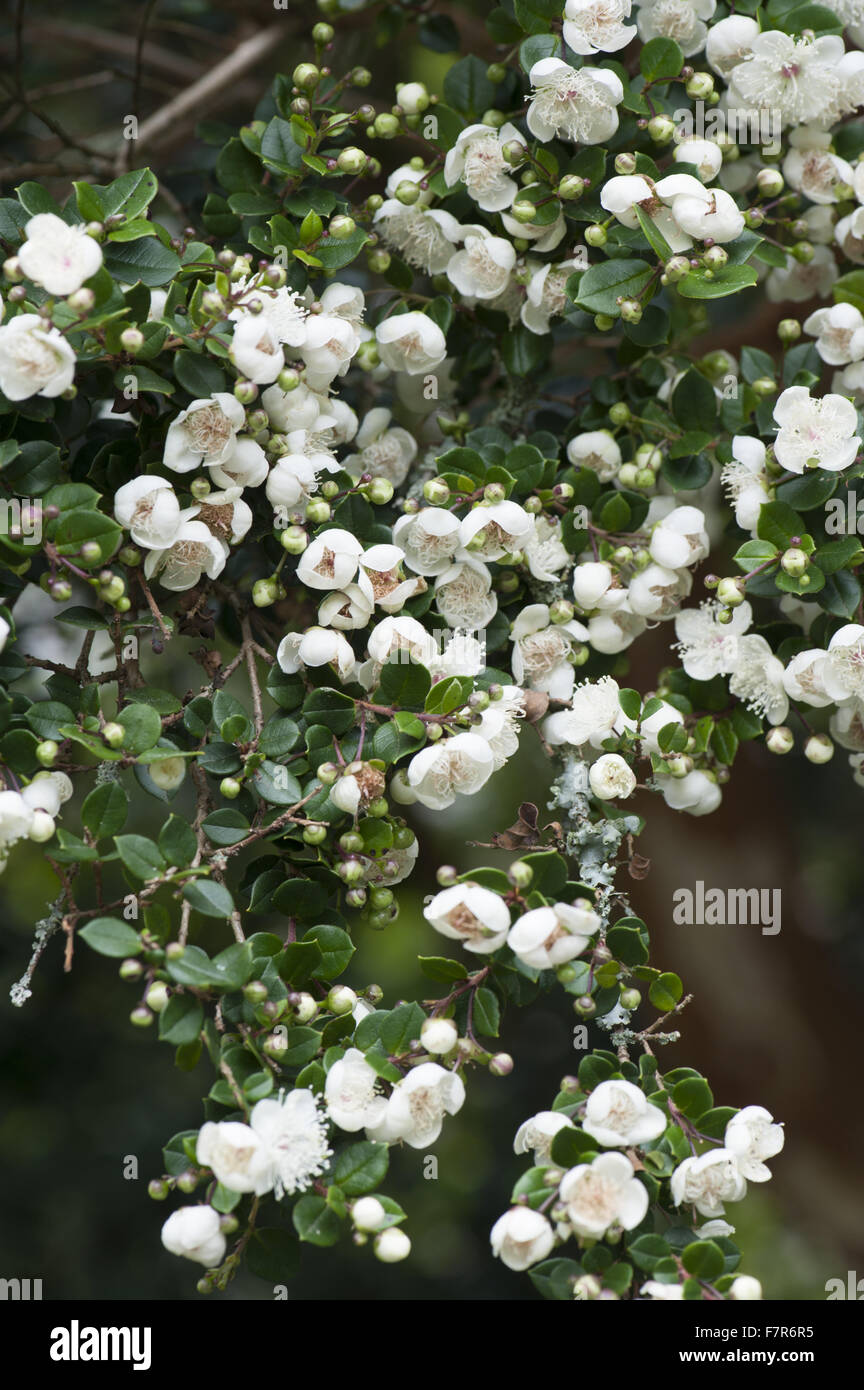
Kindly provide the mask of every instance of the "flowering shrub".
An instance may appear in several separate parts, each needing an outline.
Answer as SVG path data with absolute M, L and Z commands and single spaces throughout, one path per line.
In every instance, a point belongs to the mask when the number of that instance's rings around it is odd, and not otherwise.
M 0 202 L 4 314 L 0 334 L 0 478 L 4 491 L 0 833 L 4 866 L 24 838 L 40 842 L 59 885 L 12 1003 L 24 1004 L 45 950 L 112 956 L 139 994 L 130 1022 L 155 1029 L 181 1069 L 207 1072 L 203 1116 L 167 1142 L 151 1197 L 182 1196 L 161 1230 L 166 1248 L 205 1267 L 200 1290 L 223 1289 L 241 1263 L 272 1284 L 291 1273 L 300 1242 L 332 1246 L 347 1232 L 387 1263 L 410 1255 L 405 1213 L 383 1188 L 402 1147 L 431 1149 L 445 1125 L 469 1123 L 474 1069 L 505 1078 L 515 1064 L 496 1042 L 509 1012 L 562 989 L 599 1041 L 538 1113 L 515 1125 L 515 1154 L 529 1161 L 491 1235 L 491 1252 L 553 1299 L 756 1299 L 762 1290 L 740 1266 L 728 1213 L 783 1149 L 783 1128 L 760 1104 L 720 1105 L 697 1070 L 662 1063 L 687 999 L 679 976 L 652 960 L 648 930 L 629 905 L 625 879 L 646 872 L 634 846 L 652 797 L 697 817 L 717 809 L 742 741 L 827 763 L 838 744 L 864 784 L 864 639 L 855 481 L 861 476 L 864 322 L 864 72 L 859 10 L 775 0 L 724 7 L 697 0 L 511 0 L 486 20 L 495 62 L 459 56 L 436 96 L 418 82 L 397 85 L 392 110 L 363 101 L 368 72 L 340 67 L 338 34 L 321 21 L 292 77 L 278 77 L 254 120 L 224 145 L 195 228 L 151 215 L 159 182 L 143 168 L 101 185 L 81 179 L 61 204 L 33 181 Z M 526 798 L 516 825 L 487 828 L 509 866 L 443 867 L 423 914 L 452 954 L 419 959 L 432 998 L 399 1002 L 351 972 L 357 932 L 389 927 L 420 852 L 410 805 L 443 811 L 488 783 L 526 740 L 556 768 L 548 814 Z M 820 306 L 780 322 L 778 350 L 693 351 L 730 295 L 745 309 L 766 299 Z M 644 693 L 627 685 L 628 649 L 663 623 L 669 662 Z M 420 39 L 452 49 L 449 21 L 425 17 Z M 35 584 L 56 604 L 57 631 L 36 620 Z M 200 667 L 195 686 L 179 694 L 183 662 Z

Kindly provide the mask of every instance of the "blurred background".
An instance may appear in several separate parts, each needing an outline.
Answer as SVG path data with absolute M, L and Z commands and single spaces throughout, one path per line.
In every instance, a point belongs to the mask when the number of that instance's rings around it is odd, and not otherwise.
M 675 814 L 653 797 L 639 850 L 653 861 L 648 878 L 630 885 L 633 907 L 649 922 L 656 964 L 679 972 L 694 1000 L 681 1019 L 682 1041 L 663 1052 L 662 1066 L 691 1065 L 706 1072 L 718 1105 L 762 1104 L 787 1125 L 787 1148 L 772 1165 L 776 1179 L 728 1211 L 753 1272 L 773 1299 L 820 1300 L 827 1280 L 864 1270 L 864 1200 L 858 1155 L 864 1136 L 857 1072 L 864 977 L 862 799 L 839 753 L 833 765 L 815 769 L 796 754 L 777 760 L 759 746 L 743 745 L 720 811 L 704 820 Z M 196 1268 L 162 1252 L 157 1233 L 168 1209 L 147 1200 L 146 1181 L 162 1171 L 161 1146 L 172 1133 L 200 1123 L 199 1074 L 171 1071 L 167 1048 L 127 1023 L 135 990 L 118 982 L 115 964 L 79 947 L 71 976 L 63 974 L 62 943 L 52 941 L 35 975 L 32 998 L 19 1010 L 8 1003 L 8 989 L 27 967 L 33 928 L 56 889 L 37 848 L 21 844 L 0 884 L 0 1277 L 42 1278 L 45 1299 L 195 1299 Z M 0 178 L 6 194 L 23 177 L 40 179 L 64 197 L 70 180 L 89 174 L 106 183 L 124 115 L 136 110 L 144 120 L 264 29 L 272 32 L 252 65 L 136 153 L 133 164 L 152 163 L 180 210 L 197 207 L 208 190 L 208 169 L 230 127 L 251 119 L 274 74 L 312 55 L 304 34 L 320 15 L 309 0 L 221 5 L 164 2 L 115 7 L 77 2 L 47 14 L 43 5 L 8 5 L 0 31 L 5 109 L 0 103 Z M 394 1152 L 387 1190 L 407 1208 L 414 1253 L 407 1265 L 387 1268 L 345 1241 L 337 1253 L 308 1248 L 288 1295 L 295 1299 L 535 1300 L 530 1282 L 489 1258 L 488 1234 L 525 1162 L 511 1153 L 518 1122 L 550 1104 L 562 1076 L 576 1069 L 571 1005 L 564 993 L 504 1018 L 501 1045 L 517 1059 L 511 1078 L 472 1074 L 465 1117 L 449 1121 L 437 1146 L 438 1178 L 425 1179 L 422 1152 Z M 506 856 L 470 848 L 474 835 L 509 825 L 526 795 L 543 808 L 549 772 L 534 733 L 526 728 L 520 753 L 484 792 L 442 814 L 411 812 L 425 848 L 424 860 L 401 892 L 402 916 L 386 933 L 359 930 L 350 982 L 381 984 L 388 1002 L 437 992 L 416 968 L 416 954 L 441 954 L 442 941 L 421 918 L 423 895 L 435 890 L 435 868 L 442 863 L 506 862 Z M 389 17 L 392 38 L 375 52 L 367 13 L 352 12 L 333 69 L 365 62 L 377 75 L 362 97 L 385 105 L 394 95 L 383 80 L 422 79 L 435 91 L 457 53 L 434 51 L 398 25 L 403 6 L 375 6 Z M 780 888 L 783 931 L 764 937 L 757 927 L 674 926 L 671 894 L 701 879 L 710 886 Z M 490 4 L 434 5 L 460 31 L 460 51 L 498 58 L 482 26 Z M 745 341 L 770 348 L 781 305 L 721 328 L 707 347 Z M 667 658 L 662 629 L 639 652 L 628 682 L 647 690 Z M 149 678 L 179 692 L 200 683 L 200 671 L 181 662 L 169 675 L 163 660 Z M 270 1298 L 269 1287 L 242 1273 L 225 1296 L 239 1300 Z M 149 801 L 135 828 L 147 834 L 160 809 Z M 580 355 L 572 364 L 573 379 L 603 368 Z M 47 619 L 34 601 L 29 622 L 40 628 Z M 280 928 L 262 917 L 260 930 Z

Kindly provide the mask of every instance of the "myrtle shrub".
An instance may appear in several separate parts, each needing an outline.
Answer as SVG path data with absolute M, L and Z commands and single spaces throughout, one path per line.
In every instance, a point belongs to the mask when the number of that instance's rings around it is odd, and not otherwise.
M 114 959 L 137 992 L 130 1023 L 156 1032 L 178 1068 L 202 1077 L 203 1112 L 169 1140 L 149 1195 L 180 1200 L 161 1228 L 165 1247 L 205 1267 L 199 1290 L 224 1289 L 241 1264 L 272 1285 L 290 1277 L 304 1242 L 331 1247 L 347 1237 L 387 1263 L 409 1256 L 408 1215 L 386 1192 L 389 1165 L 433 1148 L 444 1124 L 471 1126 L 470 1078 L 481 1067 L 508 1083 L 507 1016 L 554 990 L 570 995 L 578 1029 L 600 1041 L 516 1131 L 513 1203 L 491 1230 L 491 1251 L 550 1299 L 754 1299 L 762 1289 L 740 1266 L 728 1212 L 783 1148 L 783 1127 L 750 1096 L 718 1097 L 697 1069 L 663 1064 L 689 998 L 628 901 L 628 883 L 648 871 L 635 846 L 653 797 L 696 817 L 719 806 L 741 742 L 762 741 L 764 765 L 798 745 L 814 765 L 841 750 L 864 785 L 864 634 L 857 521 L 864 384 L 864 78 L 864 13 L 854 4 L 686 1 L 516 0 L 488 10 L 489 58 L 457 53 L 453 22 L 413 6 L 369 8 L 367 26 L 396 24 L 453 59 L 439 93 L 401 82 L 383 110 L 363 98 L 371 74 L 340 62 L 339 3 L 331 0 L 292 73 L 277 78 L 248 123 L 222 146 L 194 226 L 182 226 L 148 167 L 100 184 L 82 176 L 60 201 L 33 180 L 0 201 L 4 311 L 0 335 L 0 483 L 3 487 L 0 838 L 13 874 L 18 840 L 38 841 L 58 884 L 11 1002 L 38 1008 L 38 960 L 51 951 L 86 971 L 86 949 Z M 421 850 L 409 807 L 442 811 L 485 786 L 526 741 L 555 767 L 551 795 L 527 793 L 516 824 L 478 827 L 493 863 L 443 867 L 423 915 L 453 954 L 419 958 L 430 998 L 400 1000 L 351 972 L 357 934 L 389 928 Z M 775 346 L 701 351 L 711 325 L 735 325 L 766 300 L 809 309 L 779 322 Z M 629 649 L 663 623 L 666 662 L 647 691 L 628 685 Z

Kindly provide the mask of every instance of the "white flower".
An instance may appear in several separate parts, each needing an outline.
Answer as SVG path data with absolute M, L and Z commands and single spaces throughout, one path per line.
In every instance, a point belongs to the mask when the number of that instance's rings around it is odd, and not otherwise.
M 704 514 L 699 508 L 691 506 L 674 507 L 653 530 L 649 547 L 651 556 L 658 564 L 669 569 L 676 569 L 697 563 L 708 554 L 709 545 Z
M 650 218 L 673 252 L 687 250 L 692 244 L 691 236 L 678 225 L 667 202 L 671 202 L 674 193 L 683 194 L 692 184 L 696 191 L 704 190 L 698 180 L 687 174 L 671 175 L 656 185 L 646 175 L 615 175 L 604 184 L 600 196 L 601 206 L 613 214 L 624 226 L 634 229 L 638 228 L 637 205 Z M 666 197 L 661 196 L 661 184 Z
M 634 1170 L 628 1158 L 618 1153 L 603 1153 L 590 1164 L 579 1164 L 566 1173 L 560 1187 L 561 1199 L 567 1210 L 567 1221 L 576 1235 L 599 1240 L 611 1226 L 620 1226 L 627 1230 L 634 1229 L 644 1218 L 648 1209 L 648 1192 L 634 1176 Z
M 843 365 L 850 362 L 857 362 L 864 358 L 864 317 L 858 309 L 847 303 L 841 303 L 817 310 L 804 321 L 804 331 L 816 337 L 816 349 L 823 361 L 831 365 Z
M 407 770 L 407 780 L 421 804 L 433 810 L 441 810 L 453 804 L 457 794 L 472 795 L 486 783 L 494 770 L 494 757 L 487 741 L 477 734 L 466 732 L 442 739 L 437 743 L 423 749 L 412 758 Z
M 557 138 L 585 144 L 597 144 L 611 137 L 618 128 L 619 119 L 616 107 L 623 99 L 623 86 L 616 74 L 609 70 L 588 66 L 576 70 L 555 57 L 540 60 L 531 66 L 529 77 L 533 91 L 527 114 L 527 125 L 532 135 L 545 143 Z
M 778 114 L 783 125 L 820 124 L 829 125 L 858 104 L 854 87 L 854 66 L 846 60 L 857 58 L 856 54 L 844 55 L 843 39 L 835 36 L 825 36 L 814 39 L 796 38 L 781 31 L 773 30 L 760 33 L 750 40 L 750 53 L 732 70 L 728 98 L 730 106 L 769 110 Z
M 206 1122 L 200 1130 L 196 1143 L 196 1155 L 199 1163 L 211 1169 L 219 1182 L 231 1190 L 239 1193 L 264 1192 L 270 1189 L 265 1186 L 259 1186 L 260 1175 L 256 1163 L 260 1148 L 260 1137 L 248 1124 L 236 1121 Z
M 492 1251 L 510 1269 L 520 1272 L 545 1259 L 554 1248 L 555 1238 L 552 1226 L 543 1214 L 526 1206 L 515 1206 L 500 1217 L 493 1226 L 490 1236 Z
M 229 547 L 202 522 L 194 519 L 199 509 L 194 507 L 181 512 L 178 528 L 170 544 L 165 548 L 150 550 L 145 558 L 144 569 L 146 578 L 158 577 L 161 586 L 174 591 L 184 591 L 198 584 L 203 571 L 210 578 L 216 578 L 224 568 L 229 552 Z
M 660 1137 L 666 1128 L 667 1118 L 663 1110 L 649 1102 L 640 1088 L 627 1081 L 614 1079 L 602 1082 L 591 1092 L 586 1103 L 582 1127 L 590 1136 L 606 1147 L 626 1147 L 643 1144 Z
M 306 382 L 315 392 L 326 392 L 336 376 L 345 374 L 360 344 L 361 338 L 358 328 L 350 316 L 334 312 L 322 312 L 307 319 L 305 341 L 301 353 L 306 366 Z M 320 300 L 323 306 L 326 295 Z
M 261 395 L 261 405 L 267 413 L 270 424 L 277 431 L 287 433 L 294 429 L 321 428 L 320 421 L 335 420 L 331 409 L 336 403 L 320 393 L 312 391 L 305 382 L 300 382 L 291 392 L 285 392 L 277 385 L 269 386 Z
M 198 519 L 205 523 L 214 535 L 228 543 L 233 544 L 239 543 L 247 534 L 252 524 L 253 516 L 250 506 L 242 499 L 240 487 L 234 486 L 220 492 L 212 492 L 202 499 L 197 508 Z
M 465 231 L 463 249 L 454 253 L 447 264 L 446 273 L 451 282 L 461 295 L 476 300 L 491 300 L 505 292 L 516 261 L 516 253 L 512 244 L 506 239 L 494 236 L 482 227 L 473 227 Z
M 318 1175 L 325 1171 L 332 1152 L 328 1144 L 326 1119 L 320 1108 L 322 1102 L 310 1089 L 296 1089 L 286 1094 L 281 1092 L 278 1099 L 264 1099 L 255 1104 L 250 1117 L 250 1126 L 261 1142 L 255 1163 L 258 1174 L 257 1193 L 273 1190 L 277 1199 L 307 1189 Z
M 247 306 L 253 298 L 259 300 L 263 308 L 256 316 L 267 321 L 278 341 L 295 348 L 302 347 L 306 340 L 306 327 L 308 310 L 301 294 L 286 287 L 275 288 L 260 282 L 256 284 L 248 279 L 242 279 L 234 284 L 234 292 L 240 294 L 240 301 L 227 317 L 238 323 L 247 315 Z
M 735 1154 L 726 1148 L 718 1148 L 699 1156 L 687 1158 L 673 1171 L 671 1178 L 671 1195 L 675 1205 L 694 1205 L 700 1214 L 708 1218 L 723 1217 L 724 1203 L 741 1200 L 746 1194 L 746 1182 L 738 1167 Z
M 0 653 L 4 649 L 11 630 L 10 625 L 5 618 L 0 617 Z
M 752 711 L 767 718 L 772 725 L 782 724 L 788 713 L 789 703 L 783 682 L 784 670 L 782 662 L 774 655 L 766 639 L 757 634 L 749 634 L 739 638 L 735 650 L 733 671 L 729 683 L 729 691 L 742 700 Z
M 277 649 L 277 663 L 286 674 L 294 674 L 303 667 L 317 667 L 325 665 L 332 665 L 343 682 L 353 678 L 356 664 L 354 651 L 342 633 L 328 628 L 312 626 L 302 633 L 288 633 L 282 640 Z
M 503 687 L 502 698 L 491 702 L 483 712 L 480 724 L 475 726 L 475 731 L 488 741 L 494 759 L 496 772 L 504 765 L 508 758 L 514 755 L 518 748 L 520 721 L 524 714 L 524 692 L 518 686 L 508 685 Z
M 424 591 L 427 586 L 422 578 L 413 575 L 407 579 L 403 577 L 400 565 L 405 555 L 397 545 L 380 544 L 371 547 L 360 556 L 357 584 L 364 596 L 388 612 L 396 613 L 409 598 Z
M 436 656 L 436 646 L 433 638 L 417 620 L 407 615 L 389 617 L 378 623 L 370 633 L 367 645 L 367 652 L 372 662 L 378 666 L 383 665 L 394 653 L 403 651 L 420 664 L 428 665 Z
M 514 1140 L 514 1152 L 518 1155 L 529 1153 L 534 1154 L 535 1166 L 540 1166 L 550 1162 L 551 1145 L 556 1134 L 565 1128 L 573 1128 L 573 1123 L 567 1115 L 559 1111 L 542 1111 L 529 1118 L 519 1127 Z
M 762 1182 L 770 1180 L 771 1174 L 764 1161 L 777 1155 L 784 1147 L 785 1137 L 782 1124 L 774 1123 L 772 1114 L 761 1106 L 747 1106 L 738 1112 L 727 1124 L 724 1136 L 724 1147 L 734 1154 L 740 1172 L 747 1181 Z
M 523 144 L 520 132 L 511 124 L 507 123 L 497 130 L 484 124 L 469 125 L 461 131 L 455 144 L 447 153 L 444 168 L 444 178 L 448 188 L 462 181 L 471 197 L 483 211 L 498 211 L 511 206 L 519 187 L 512 175 L 511 167 L 504 158 L 502 151 L 504 145 L 511 142 Z
M 588 743 L 597 748 L 614 732 L 619 731 L 623 716 L 620 705 L 618 684 L 610 676 L 603 676 L 595 682 L 587 681 L 578 686 L 573 693 L 569 709 L 553 714 L 545 721 L 543 729 L 545 738 L 554 745 L 565 743 L 578 746 Z
M 354 477 L 367 473 L 374 477 L 384 477 L 397 488 L 404 482 L 417 452 L 417 445 L 413 436 L 405 429 L 391 425 L 391 413 L 387 408 L 376 407 L 367 413 L 356 435 L 355 443 L 359 451 L 344 459 L 342 466 Z
M 349 532 L 340 528 L 330 528 L 317 536 L 302 553 L 297 568 L 297 578 L 308 587 L 319 590 L 342 589 L 355 578 L 363 548 L 361 542 Z
M 459 546 L 460 521 L 449 510 L 437 507 L 427 507 L 416 513 L 399 516 L 393 528 L 393 541 L 403 549 L 405 565 L 416 573 L 426 576 L 438 576 L 450 567 L 452 558 Z
M 719 173 L 722 166 L 723 158 L 721 149 L 715 142 L 688 135 L 676 143 L 674 151 L 674 162 L 694 165 L 701 180 L 707 183 Z
M 766 447 L 761 440 L 745 435 L 735 435 L 732 440 L 732 461 L 723 465 L 721 472 L 721 482 L 735 510 L 736 523 L 744 530 L 753 530 L 757 525 L 761 507 L 770 500 L 767 474 L 765 468 Z
M 521 548 L 530 572 L 533 577 L 547 583 L 555 583 L 559 572 L 571 563 L 571 557 L 561 538 L 561 527 L 557 520 L 542 516 L 534 518 L 534 529 L 522 543 Z
M 583 56 L 591 55 L 597 52 L 616 52 L 627 45 L 636 33 L 636 26 L 622 23 L 631 16 L 631 0 L 565 0 L 563 35 L 566 44 L 573 52 Z
M 712 813 L 721 804 L 722 794 L 720 786 L 699 769 L 695 769 L 682 778 L 662 777 L 657 780 L 662 789 L 664 800 L 672 809 L 685 811 L 693 816 L 700 816 Z
M 790 148 L 782 166 L 785 179 L 794 190 L 804 194 L 814 204 L 827 205 L 838 202 L 837 185 L 853 185 L 854 170 L 848 162 L 831 152 L 831 136 L 827 132 L 809 127 L 800 127 L 791 131 L 789 137 Z
M 752 620 L 752 609 L 746 601 L 732 609 L 732 620 L 726 624 L 718 623 L 717 618 L 722 606 L 715 600 L 707 600 L 697 609 L 688 608 L 681 611 L 675 618 L 676 645 L 685 671 L 693 680 L 706 681 L 719 674 L 729 674 L 734 668 L 737 657 L 738 638 L 749 626 Z
M 689 174 L 668 175 L 657 183 L 656 191 L 669 205 L 674 222 L 686 234 L 696 240 L 711 238 L 714 242 L 723 243 L 731 241 L 738 237 L 744 229 L 744 218 L 732 196 L 723 189 L 707 188 Z
M 601 800 L 625 799 L 631 795 L 637 784 L 637 779 L 631 768 L 619 754 L 608 753 L 603 755 L 592 764 L 589 771 L 589 784 L 594 795 Z
M 686 57 L 691 57 L 703 48 L 708 31 L 707 20 L 711 19 L 716 8 L 716 0 L 639 0 L 637 24 L 640 37 L 644 43 L 658 36 L 672 39 L 678 43 Z
M 186 1258 L 210 1268 L 218 1266 L 224 1257 L 226 1249 L 226 1239 L 221 1230 L 219 1213 L 208 1205 L 202 1204 L 180 1208 L 169 1216 L 163 1225 L 161 1233 L 162 1244 L 172 1254 Z
M 581 954 L 601 925 L 600 918 L 588 907 L 557 903 L 552 906 L 535 908 L 522 915 L 513 925 L 509 933 L 507 943 L 511 950 L 527 965 L 535 969 L 544 970 L 563 964 Z
M 498 561 L 504 554 L 519 550 L 525 541 L 534 533 L 534 519 L 518 503 L 504 500 L 487 506 L 475 506 L 461 522 L 459 533 L 459 545 L 486 561 Z
M 784 688 L 791 699 L 803 702 L 814 707 L 823 707 L 832 703 L 832 696 L 827 693 L 823 681 L 823 672 L 826 662 L 826 651 L 820 648 L 803 650 L 792 657 L 785 669 L 783 677 Z
M 864 626 L 852 623 L 843 626 L 835 632 L 829 643 L 826 659 L 819 672 L 825 691 L 833 700 L 838 701 L 854 697 L 859 699 L 864 697 Z
M 236 323 L 229 352 L 230 359 L 244 378 L 259 385 L 273 383 L 284 366 L 284 353 L 278 337 L 270 321 L 262 314 L 255 315 L 246 313 L 242 315 Z
M 267 478 L 268 472 L 267 458 L 261 446 L 250 437 L 242 436 L 235 438 L 230 454 L 220 463 L 210 465 L 210 478 L 217 486 L 225 488 L 240 487 L 257 487 Z
M 475 883 L 465 882 L 448 888 L 437 894 L 424 908 L 423 915 L 430 924 L 444 936 L 461 942 L 466 950 L 479 954 L 490 954 L 504 944 L 510 925 L 510 915 L 507 906 L 499 895 Z
M 576 468 L 588 468 L 597 473 L 600 482 L 607 482 L 616 476 L 620 468 L 622 460 L 621 450 L 612 434 L 605 430 L 585 432 L 572 437 L 567 445 L 567 456 L 570 463 Z
M 417 311 L 410 311 L 404 314 L 393 314 L 376 327 L 376 340 L 381 360 L 392 371 L 403 371 L 411 375 L 430 373 L 446 357 L 446 338 L 439 326 L 425 314 Z
M 353 1133 L 368 1125 L 374 1126 L 380 1121 L 387 1107 L 387 1099 L 377 1090 L 378 1076 L 359 1049 L 351 1047 L 331 1067 L 327 1074 L 324 1095 L 328 1116 L 342 1130 Z
M 4 849 L 29 836 L 33 825 L 34 811 L 22 794 L 13 790 L 0 791 L 0 844 Z
M 535 266 L 531 272 L 531 277 L 526 287 L 526 297 L 520 311 L 521 322 L 531 331 L 540 335 L 548 334 L 550 319 L 564 314 L 570 303 L 565 289 L 574 269 L 586 269 L 588 264 L 586 247 L 581 246 L 576 248 L 578 255 L 556 265 L 549 263 Z
M 707 60 L 713 71 L 727 80 L 735 66 L 751 53 L 753 40 L 761 33 L 757 21 L 747 16 L 731 15 L 714 24 L 710 27 L 705 45 L 705 52 Z
M 52 295 L 66 296 L 76 291 L 100 269 L 103 259 L 102 250 L 98 243 L 87 234 L 83 225 L 69 226 L 58 215 L 41 212 L 30 219 L 24 229 L 26 239 L 18 250 L 17 257 L 24 275 Z
M 377 211 L 373 220 L 385 242 L 396 251 L 407 264 L 428 275 L 436 275 L 445 272 L 454 251 L 454 245 L 461 240 L 463 229 L 452 214 L 440 209 L 432 209 L 419 204 L 406 206 L 394 199 L 387 199 Z
M 0 329 L 0 390 L 9 401 L 24 400 L 36 394 L 50 399 L 59 396 L 71 386 L 74 378 L 76 358 L 74 350 L 56 328 L 45 328 L 43 319 L 38 314 L 18 314 Z
M 176 534 L 180 521 L 181 509 L 170 481 L 153 475 L 142 475 L 121 486 L 114 497 L 114 515 L 119 524 L 130 530 L 131 540 L 147 549 L 161 549 L 170 544 Z
M 628 648 L 632 643 L 645 629 L 647 625 L 645 618 L 636 614 L 628 604 L 623 604 L 613 612 L 597 614 L 588 621 L 588 639 L 590 646 L 600 653 L 611 655 L 616 654 Z
M 62 803 L 69 799 L 72 792 L 72 783 L 65 774 L 45 771 L 36 774 L 31 782 L 22 789 L 21 796 L 26 806 L 34 811 L 41 810 L 54 817 L 58 814 Z
M 444 1056 L 452 1051 L 458 1040 L 458 1030 L 452 1019 L 440 1017 L 428 1017 L 421 1027 L 420 1040 L 426 1052 L 430 1054 Z
M 740 1275 L 734 1279 L 729 1289 L 729 1298 L 738 1301 L 757 1301 L 763 1298 L 762 1286 L 759 1280 L 752 1276 Z
M 486 565 L 482 561 L 469 557 L 451 565 L 436 578 L 435 589 L 435 601 L 439 613 L 450 627 L 468 630 L 480 630 L 488 626 L 497 611 L 498 603 L 497 596 L 491 590 L 492 576 Z
M 552 223 L 544 223 L 539 220 L 525 223 L 519 221 L 509 213 L 505 211 L 500 214 L 503 227 L 511 237 L 531 241 L 533 251 L 542 252 L 554 250 L 568 233 L 568 225 L 562 211 Z M 490 301 L 489 306 L 499 311 L 507 313 L 512 324 L 519 319 L 523 302 L 523 291 L 521 285 L 512 279 L 506 292 L 494 301 Z
M 344 631 L 365 628 L 373 614 L 373 603 L 357 584 L 349 584 L 346 589 L 330 592 L 318 607 L 318 622 L 321 627 L 332 627 Z
M 280 507 L 293 508 L 306 504 L 309 498 L 317 489 L 317 474 L 313 463 L 305 454 L 293 453 L 281 456 L 266 476 L 265 493 L 267 499 L 274 508 Z
M 186 774 L 186 763 L 184 758 L 180 756 L 174 757 L 169 755 L 150 764 L 148 768 L 149 776 L 153 783 L 162 790 L 170 792 L 176 790 L 184 781 Z
M 195 400 L 171 422 L 166 435 L 163 463 L 174 472 L 184 473 L 204 465 L 220 465 L 233 454 L 237 434 L 245 425 L 245 410 L 231 392 L 219 392 L 208 398 Z
M 778 267 L 771 270 L 765 282 L 766 296 L 771 302 L 803 302 L 817 297 L 824 300 L 830 296 L 832 287 L 839 274 L 834 252 L 826 246 L 816 245 L 812 259 L 806 265 L 789 258 L 786 268 Z
M 514 644 L 512 667 L 514 678 L 520 686 L 542 691 L 557 699 L 567 699 L 573 691 L 574 671 L 569 659 L 575 645 L 588 637 L 587 629 L 575 620 L 564 624 L 553 624 L 550 619 L 550 611 L 547 604 L 532 604 L 523 609 L 511 627 L 511 639 Z
M 416 1067 L 394 1088 L 388 1102 L 387 1130 L 414 1149 L 423 1149 L 434 1143 L 440 1135 L 445 1114 L 456 1114 L 462 1107 L 465 1097 L 465 1086 L 460 1076 L 433 1062 L 425 1062 Z
M 692 578 L 688 571 L 670 569 L 653 562 L 632 577 L 628 587 L 628 606 L 636 615 L 646 618 L 665 619 L 673 616 L 679 609 L 681 598 L 688 594 L 692 586 Z

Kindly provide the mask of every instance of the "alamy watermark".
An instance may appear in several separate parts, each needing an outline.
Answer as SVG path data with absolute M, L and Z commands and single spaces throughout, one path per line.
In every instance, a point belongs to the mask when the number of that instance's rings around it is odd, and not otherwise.
M 756 108 L 730 107 L 723 109 L 707 107 L 703 100 L 694 102 L 693 110 L 681 108 L 671 114 L 676 127 L 675 137 L 676 143 L 693 137 L 714 142 L 723 136 L 736 145 L 759 145 L 763 156 L 775 156 L 781 154 L 782 113 L 776 109 L 762 107 Z
M 781 929 L 781 889 L 706 888 L 704 881 L 698 880 L 694 889 L 678 888 L 673 891 L 673 922 L 680 925 L 760 925 L 763 935 L 777 935 Z

